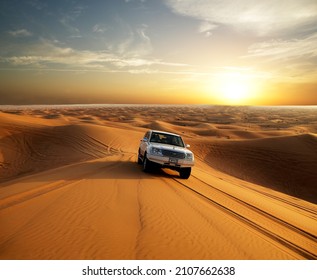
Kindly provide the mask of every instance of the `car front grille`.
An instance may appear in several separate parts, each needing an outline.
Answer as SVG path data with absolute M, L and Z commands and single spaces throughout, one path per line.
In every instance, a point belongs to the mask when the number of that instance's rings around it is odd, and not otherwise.
M 185 154 L 180 152 L 168 150 L 162 150 L 162 152 L 163 156 L 175 158 L 179 159 L 183 159 L 185 158 Z

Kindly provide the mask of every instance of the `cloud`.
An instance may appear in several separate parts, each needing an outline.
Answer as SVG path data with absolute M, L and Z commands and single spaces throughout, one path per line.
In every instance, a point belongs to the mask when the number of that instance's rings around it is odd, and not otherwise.
M 302 39 L 282 40 L 273 40 L 257 43 L 250 46 L 248 50 L 248 55 L 245 57 L 259 57 L 266 58 L 272 60 L 283 60 L 287 59 L 288 60 L 300 57 L 303 58 L 304 56 L 309 57 L 317 57 L 317 33 Z
M 70 71 L 77 70 L 86 70 L 123 71 L 137 73 L 141 73 L 145 71 L 142 67 L 160 66 L 171 67 L 185 67 L 185 64 L 165 62 L 161 60 L 152 58 L 147 59 L 133 56 L 120 55 L 104 51 L 100 51 L 78 50 L 73 48 L 60 46 L 57 42 L 42 39 L 40 42 L 32 47 L 28 48 L 28 55 L 24 54 L 18 56 L 4 57 L 0 57 L 0 63 L 5 63 L 18 67 L 26 66 L 44 70 L 57 69 L 67 71 L 68 68 Z M 148 72 L 155 72 L 156 68 L 149 70 L 145 70 Z
M 210 37 L 212 35 L 212 31 L 216 29 L 217 27 L 217 25 L 209 22 L 207 21 L 203 21 L 205 22 L 202 22 L 198 29 L 199 33 L 203 33 L 206 37 Z
M 312 77 L 317 78 L 317 70 L 316 66 L 317 60 L 317 32 L 311 35 L 301 39 L 281 40 L 282 39 L 265 41 L 253 44 L 248 49 L 248 54 L 242 57 L 243 58 L 252 61 L 252 60 L 256 61 L 258 65 L 272 68 L 271 71 L 276 73 L 276 75 L 280 77 L 282 76 L 290 78 L 295 77 L 304 79 L 312 79 Z M 274 65 L 274 68 L 271 66 Z
M 49 64 L 59 64 L 65 66 L 75 66 L 80 67 L 89 65 L 90 63 L 101 62 L 107 61 L 112 55 L 100 52 L 82 51 L 67 47 L 58 46 L 56 42 L 43 39 L 38 43 L 28 47 L 27 54 L 23 54 L 19 56 L 3 57 L 1 59 L 2 62 L 7 62 L 14 65 L 30 65 L 44 67 L 49 68 Z
M 138 57 L 143 56 L 149 55 L 152 51 L 153 50 L 152 43 L 150 37 L 146 34 L 147 32 L 148 27 L 146 24 L 142 24 L 133 30 L 129 28 L 128 36 L 123 41 L 118 44 L 116 49 L 117 53 L 121 55 Z
M 59 22 L 66 28 L 66 30 L 72 34 L 72 36 L 81 37 L 79 29 L 72 24 L 72 18 L 67 15 L 66 15 L 62 18 L 61 18 Z
M 25 29 L 20 29 L 16 30 L 8 31 L 9 34 L 14 37 L 28 37 L 32 36 L 32 33 L 29 31 Z
M 92 29 L 93 32 L 96 33 L 105 33 L 108 29 L 106 25 L 102 24 L 95 24 Z
M 5 61 L 17 66 L 21 65 L 25 65 L 36 64 L 38 61 L 38 57 L 36 56 L 13 56 L 5 59 L 3 58 L 2 57 L 1 61 Z
M 175 63 L 165 62 L 161 60 L 157 59 L 150 59 L 130 58 L 120 58 L 119 57 L 111 59 L 111 62 L 115 65 L 120 68 L 125 67 L 133 67 L 148 66 L 157 65 L 166 66 L 179 67 L 183 67 L 188 66 L 187 64 Z
M 78 19 L 82 14 L 85 9 L 85 7 L 81 6 L 76 6 L 70 11 L 66 13 L 63 13 L 59 21 L 66 29 L 72 35 L 70 36 L 79 38 L 82 37 L 80 33 L 80 30 L 75 26 L 76 22 Z
M 165 0 L 166 5 L 171 8 L 174 13 L 195 18 L 205 22 L 209 22 L 215 25 L 227 25 L 240 30 L 246 30 L 254 32 L 257 36 L 262 36 L 270 34 L 277 34 L 283 32 L 293 32 L 297 27 L 305 28 L 309 26 L 316 26 L 317 22 L 317 2 L 314 0 L 304 0 L 300 1 L 296 0 L 281 1 L 271 0 L 262 1 L 246 0 L 235 1 L 229 0 L 188 0 L 184 1 L 178 0 Z

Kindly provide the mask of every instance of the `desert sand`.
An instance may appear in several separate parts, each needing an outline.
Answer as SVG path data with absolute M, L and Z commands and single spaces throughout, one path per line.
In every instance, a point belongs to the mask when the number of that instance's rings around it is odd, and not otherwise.
M 317 259 L 317 107 L 266 107 L 123 105 L 76 105 L 70 106 L 0 106 L 0 259 L 163 259 Z M 180 179 L 177 172 L 164 169 L 145 174 L 136 162 L 139 142 L 148 128 L 180 133 L 195 154 L 196 163 L 189 180 Z

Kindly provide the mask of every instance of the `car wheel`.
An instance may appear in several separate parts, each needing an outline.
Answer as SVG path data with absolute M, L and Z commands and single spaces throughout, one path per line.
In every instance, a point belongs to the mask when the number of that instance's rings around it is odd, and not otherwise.
M 151 161 L 149 160 L 148 159 L 146 155 L 147 154 L 144 154 L 143 163 L 143 171 L 145 172 L 149 172 L 151 169 Z
M 179 172 L 180 173 L 180 177 L 183 179 L 188 179 L 190 176 L 191 172 L 191 168 L 190 167 L 188 168 L 181 168 Z

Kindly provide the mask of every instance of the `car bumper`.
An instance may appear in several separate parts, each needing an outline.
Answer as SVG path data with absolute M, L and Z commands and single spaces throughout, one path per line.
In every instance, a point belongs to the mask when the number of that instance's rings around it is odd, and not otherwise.
M 173 158 L 148 154 L 147 157 L 150 161 L 162 166 L 171 167 L 180 167 L 178 168 L 186 167 L 190 167 L 194 166 L 194 160 L 190 161 L 191 160 Z

